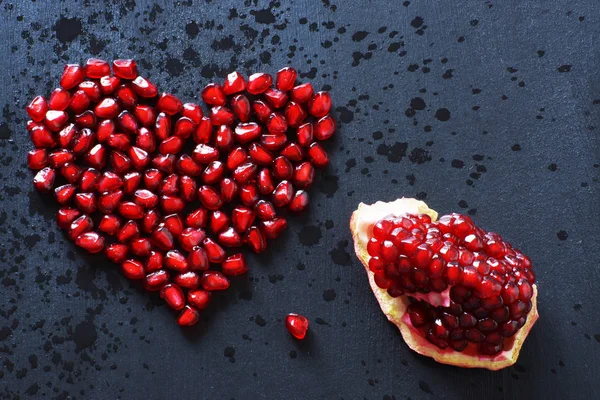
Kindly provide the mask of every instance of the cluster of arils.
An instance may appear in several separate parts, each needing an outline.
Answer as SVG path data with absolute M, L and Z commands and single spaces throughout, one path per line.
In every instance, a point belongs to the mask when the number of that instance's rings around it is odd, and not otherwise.
M 535 276 L 530 259 L 503 239 L 498 233 L 487 232 L 476 226 L 468 216 L 453 214 L 444 216 L 434 223 L 428 215 L 391 216 L 376 223 L 373 228 L 373 235 L 367 245 L 369 268 L 374 274 L 375 283 L 393 297 L 406 295 L 413 299 L 408 309 L 411 324 L 429 341 L 442 349 L 450 348 L 461 353 L 471 344 L 476 354 L 494 355 L 503 350 L 505 339 L 512 338 L 526 322 L 528 313 L 532 308 L 533 287 Z
M 288 224 L 280 210 L 299 212 L 307 208 L 309 200 L 306 190 L 313 182 L 315 169 L 328 165 L 328 156 L 319 142 L 331 138 L 335 129 L 335 122 L 328 114 L 332 103 L 328 92 L 314 92 L 310 83 L 296 85 L 297 72 L 288 66 L 277 73 L 274 88 L 271 74 L 253 73 L 247 80 L 238 72 L 230 73 L 223 84 L 210 83 L 201 91 L 201 98 L 211 108 L 206 116 L 198 104 L 184 104 L 174 95 L 162 92 L 149 80 L 139 75 L 134 60 L 114 60 L 111 67 L 107 61 L 91 59 L 84 65 L 66 64 L 60 83 L 48 99 L 38 95 L 26 108 L 31 120 L 26 124 L 35 148 L 28 155 L 28 167 L 38 171 L 33 181 L 36 190 L 47 192 L 53 190 L 60 207 L 56 222 L 78 246 L 92 253 L 104 252 L 110 260 L 121 265 L 122 272 L 130 279 L 141 280 L 148 291 L 158 291 L 170 307 L 181 312 L 177 320 L 180 325 L 193 325 L 199 320 L 199 311 L 208 305 L 211 291 L 228 289 L 229 277 L 247 272 L 247 264 L 242 253 L 228 255 L 226 249 L 246 245 L 256 253 L 265 251 L 268 240 L 277 238 Z

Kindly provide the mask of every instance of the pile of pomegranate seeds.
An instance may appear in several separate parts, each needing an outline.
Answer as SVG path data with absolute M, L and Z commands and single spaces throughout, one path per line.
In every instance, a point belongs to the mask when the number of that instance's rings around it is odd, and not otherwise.
M 293 313 L 291 313 L 286 316 L 285 325 L 291 335 L 300 340 L 304 339 L 306 335 L 309 326 L 309 322 L 307 318 L 301 315 Z
M 252 74 L 247 80 L 238 72 L 230 73 L 222 84 L 211 83 L 202 90 L 201 97 L 210 108 L 206 116 L 200 105 L 183 102 L 171 93 L 161 93 L 150 80 L 138 75 L 135 60 L 114 60 L 111 67 L 107 61 L 91 59 L 84 65 L 66 64 L 60 83 L 48 99 L 38 95 L 26 108 L 31 120 L 26 124 L 35 148 L 28 153 L 28 167 L 38 171 L 33 180 L 36 189 L 45 192 L 53 190 L 59 205 L 57 223 L 77 245 L 91 253 L 104 252 L 110 260 L 120 265 L 124 275 L 133 280 L 141 280 L 148 291 L 157 291 L 169 306 L 180 312 L 177 322 L 181 325 L 192 325 L 199 321 L 199 310 L 206 308 L 210 300 L 210 292 L 228 289 L 229 277 L 245 273 L 249 269 L 242 253 L 228 254 L 227 249 L 246 245 L 257 254 L 264 251 L 269 240 L 277 238 L 288 225 L 281 211 L 302 212 L 310 204 L 306 190 L 313 182 L 316 169 L 328 165 L 328 157 L 320 142 L 329 139 L 335 131 L 335 122 L 329 115 L 331 100 L 328 92 L 314 92 L 310 83 L 296 85 L 297 72 L 289 66 L 280 70 L 274 79 L 267 73 Z
M 468 216 L 453 214 L 441 217 L 435 224 L 428 215 L 407 215 L 400 217 L 388 217 L 376 223 L 373 229 L 373 237 L 368 241 L 367 250 L 370 256 L 369 269 L 373 272 L 376 284 L 394 298 L 407 293 L 412 302 L 408 309 L 411 323 L 429 341 L 441 349 L 449 348 L 459 352 L 465 350 L 469 343 L 477 344 L 479 354 L 494 355 L 503 350 L 505 338 L 510 338 L 523 326 L 532 307 L 531 301 L 535 276 L 529 258 L 503 240 L 498 234 L 477 228 Z M 423 299 L 434 299 L 438 293 L 449 298 L 448 304 L 435 306 Z

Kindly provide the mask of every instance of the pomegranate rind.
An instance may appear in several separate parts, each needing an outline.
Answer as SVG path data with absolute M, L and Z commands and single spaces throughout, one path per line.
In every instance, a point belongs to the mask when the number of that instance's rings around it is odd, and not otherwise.
M 525 325 L 509 340 L 505 340 L 505 350 L 493 356 L 487 356 L 468 352 L 469 348 L 462 352 L 457 352 L 450 349 L 441 349 L 429 342 L 412 328 L 408 314 L 406 310 L 410 302 L 407 296 L 392 297 L 384 290 L 378 287 L 374 280 L 374 275 L 368 268 L 369 255 L 366 246 L 372 231 L 372 226 L 378 221 L 391 214 L 397 215 L 408 214 L 428 214 L 434 222 L 439 214 L 422 201 L 410 198 L 402 198 L 392 202 L 377 202 L 372 205 L 361 203 L 351 216 L 350 225 L 356 255 L 363 265 L 367 273 L 370 286 L 381 308 L 387 319 L 398 327 L 405 342 L 412 350 L 424 356 L 430 357 L 440 363 L 466 368 L 483 368 L 491 370 L 498 370 L 511 366 L 517 361 L 522 345 L 539 316 L 537 308 L 537 286 L 533 285 L 532 307 L 528 315 Z

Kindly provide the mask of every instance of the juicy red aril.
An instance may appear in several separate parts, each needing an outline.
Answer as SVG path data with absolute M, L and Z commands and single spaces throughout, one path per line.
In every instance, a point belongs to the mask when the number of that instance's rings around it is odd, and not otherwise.
M 286 92 L 277 89 L 269 88 L 262 94 L 273 108 L 277 109 L 281 108 L 285 106 L 288 100 L 288 96 Z
M 129 279 L 136 280 L 140 280 L 145 278 L 144 265 L 138 260 L 132 259 L 128 259 L 121 264 L 121 270 L 123 274 Z
M 95 232 L 87 232 L 78 236 L 76 240 L 76 245 L 84 249 L 90 253 L 96 253 L 101 252 L 104 248 L 104 240 L 102 236 Z
M 45 117 L 48 110 L 48 104 L 46 100 L 43 96 L 37 96 L 32 100 L 26 108 L 27 112 L 33 121 L 38 122 L 43 121 Z
M 286 119 L 281 113 L 275 112 L 268 117 L 266 124 L 268 130 L 270 134 L 277 135 L 281 135 L 285 133 L 288 129 L 288 125 Z
M 247 264 L 243 255 L 241 254 L 235 254 L 228 257 L 223 261 L 222 268 L 223 273 L 227 275 L 233 276 L 240 275 L 244 273 L 248 270 Z
M 291 90 L 294 86 L 297 76 L 297 72 L 294 68 L 290 67 L 285 67 L 277 72 L 276 77 L 276 89 L 283 91 L 287 91 Z
M 87 215 L 82 215 L 77 218 L 73 220 L 69 227 L 69 232 L 68 232 L 70 240 L 75 240 L 80 235 L 84 233 L 92 230 L 94 225 L 92 219 Z
M 161 298 L 172 308 L 176 310 L 180 310 L 185 307 L 185 297 L 183 292 L 179 286 L 174 284 L 168 284 L 163 286 L 160 292 Z
M 259 199 L 258 191 L 256 185 L 252 183 L 249 183 L 243 186 L 242 185 L 239 195 L 241 201 L 244 205 L 249 206 L 253 206 Z
M 49 104 L 48 102 L 49 109 L 54 110 L 64 111 L 68 106 L 70 102 L 70 96 L 71 98 L 70 92 L 62 88 L 56 88 L 50 96 Z M 44 114 L 45 117 L 45 111 Z
M 156 291 L 161 290 L 163 286 L 167 284 L 169 280 L 169 275 L 165 270 L 160 270 L 147 274 L 143 283 L 145 289 L 149 291 Z
M 329 93 L 324 91 L 321 91 L 314 94 L 311 98 L 308 103 L 308 110 L 310 114 L 318 118 L 323 117 L 328 114 L 331 107 L 331 99 Z
M 266 249 L 266 239 L 264 235 L 257 226 L 252 226 L 247 232 L 244 238 L 244 243 L 250 247 L 252 251 L 256 253 L 260 253 Z
M 230 226 L 230 218 L 225 212 L 217 210 L 211 214 L 210 223 L 210 228 L 213 233 L 219 233 L 223 231 Z
M 265 92 L 272 84 L 272 79 L 271 75 L 264 73 L 256 73 L 249 76 L 246 88 L 249 93 L 255 95 Z
M 198 311 L 192 306 L 186 305 L 181 312 L 177 319 L 177 323 L 181 326 L 190 326 L 194 325 L 199 321 L 200 315 Z
M 188 292 L 187 297 L 187 302 L 195 307 L 200 310 L 205 309 L 208 305 L 210 301 L 210 296 L 211 298 L 210 292 L 203 290 L 192 290 Z
M 135 79 L 138 74 L 137 71 L 137 66 L 135 61 L 131 59 L 119 59 L 113 61 L 113 71 L 116 76 L 123 79 L 131 80 Z
M 203 246 L 206 252 L 208 259 L 211 263 L 222 263 L 226 255 L 224 250 L 221 246 L 211 239 L 212 238 L 206 237 L 203 242 Z
M 309 83 L 305 83 L 300 85 L 293 87 L 290 94 L 291 99 L 295 102 L 303 104 L 308 102 L 312 98 L 313 94 L 313 86 Z
M 302 147 L 301 147 L 296 143 L 289 143 L 285 148 L 281 150 L 280 154 L 288 159 L 288 160 L 293 161 L 302 161 L 304 157 L 304 151 Z
M 218 234 L 218 240 L 220 244 L 226 247 L 237 247 L 242 246 L 243 242 L 241 235 L 232 227 L 230 227 Z
M 247 207 L 239 206 L 234 208 L 231 215 L 231 221 L 234 227 L 237 231 L 242 233 L 249 229 L 254 221 L 256 215 L 253 210 Z
M 76 64 L 68 64 L 64 67 L 62 76 L 60 80 L 60 84 L 64 89 L 69 90 L 75 87 L 81 83 L 85 79 L 85 75 L 84 70 L 80 65 Z
M 69 117 L 67 113 L 63 111 L 57 111 L 51 110 L 47 112 L 44 121 L 44 125 L 49 129 L 54 132 L 60 131 L 63 126 L 67 123 Z
M 303 211 L 307 208 L 309 204 L 309 200 L 308 193 L 303 190 L 298 190 L 294 195 L 288 207 L 290 211 L 298 213 Z
M 261 127 L 256 123 L 253 122 L 249 123 L 239 123 L 235 129 L 235 138 L 238 143 L 243 144 L 253 141 L 259 138 L 261 134 Z
M 178 113 L 182 110 L 183 106 L 182 102 L 175 96 L 167 93 L 163 93 L 160 97 L 157 103 L 157 111 L 164 112 L 169 115 L 174 115 Z
M 210 291 L 223 290 L 227 289 L 229 286 L 229 282 L 228 278 L 221 273 L 216 271 L 205 271 L 201 278 L 201 284 L 204 290 Z
M 103 76 L 100 80 L 99 85 L 100 83 L 100 87 L 102 94 L 107 95 L 112 95 L 120 84 L 120 78 L 119 78 L 115 76 Z
M 151 82 L 144 77 L 138 76 L 132 81 L 131 85 L 138 96 L 146 98 L 152 98 L 158 95 L 158 88 Z
M 322 168 L 327 165 L 329 161 L 328 156 L 324 149 L 317 143 L 312 143 L 309 148 L 308 153 L 309 158 L 315 166 Z
M 37 191 L 45 192 L 49 191 L 53 188 L 56 177 L 56 173 L 54 169 L 47 167 L 45 167 L 38 172 L 33 179 L 33 183 Z
M 110 67 L 109 63 L 104 60 L 92 58 L 89 58 L 84 66 L 84 72 L 86 77 L 94 79 L 99 79 L 102 77 L 110 74 Z
M 119 217 L 112 214 L 108 214 L 103 216 L 99 223 L 98 230 L 105 233 L 109 235 L 113 235 L 117 233 L 121 226 L 121 221 Z
M 48 155 L 47 150 L 42 148 L 43 149 L 35 149 L 28 152 L 27 159 L 28 167 L 33 170 L 38 170 L 42 169 L 48 165 Z
M 289 126 L 293 127 L 297 127 L 306 119 L 307 115 L 303 108 L 300 104 L 290 101 L 287 105 L 285 109 L 285 117 L 287 121 Z
M 220 106 L 224 106 L 226 103 L 226 95 L 223 89 L 220 85 L 214 83 L 210 83 L 201 91 L 201 96 L 204 102 L 210 105 Z
M 217 129 L 217 133 L 214 141 L 216 146 L 220 151 L 224 151 L 226 152 L 230 151 L 233 146 L 234 142 L 234 136 L 233 131 L 228 125 L 222 125 Z
M 512 337 L 523 324 L 530 309 L 534 278 L 533 273 L 529 279 L 521 276 L 532 267 L 529 259 L 495 233 L 487 233 L 476 227 L 469 217 L 455 214 L 441 217 L 438 222 L 432 222 L 429 217 L 421 215 L 390 216 L 376 223 L 373 228 L 373 235 L 366 248 L 371 257 L 369 267 L 375 274 L 375 283 L 395 297 L 406 293 L 411 301 L 408 311 L 412 324 L 428 341 L 441 348 L 451 347 L 454 351 L 463 351 L 471 343 L 483 355 L 495 355 L 504 348 L 503 339 Z M 448 288 L 449 306 L 431 306 L 425 299 L 411 294 L 426 294 L 432 292 L 445 292 Z
M 223 90 L 224 94 L 229 95 L 236 93 L 243 92 L 246 88 L 246 82 L 243 76 L 238 72 L 233 72 L 228 74 L 223 85 Z
M 192 250 L 196 246 L 202 243 L 206 236 L 205 232 L 201 229 L 193 228 L 185 228 L 179 237 L 179 242 L 182 248 L 188 252 Z
M 110 119 L 117 117 L 121 110 L 120 107 L 114 98 L 105 98 L 95 107 L 94 111 L 97 117 L 101 118 Z
M 309 187 L 312 183 L 314 178 L 314 169 L 312 165 L 308 162 L 304 162 L 298 165 L 297 165 L 294 171 L 293 177 L 293 181 L 295 185 L 301 188 L 305 188 Z
M 270 169 L 264 168 L 259 171 L 257 182 L 259 191 L 262 195 L 266 195 L 274 191 L 274 186 L 273 177 Z
M 251 107 L 250 103 L 248 99 L 245 95 L 240 94 L 233 97 L 230 102 L 230 107 L 237 117 L 241 122 L 246 122 L 249 120 L 251 112 Z
M 316 139 L 321 141 L 326 140 L 332 137 L 335 131 L 336 127 L 335 122 L 331 116 L 328 115 L 321 118 L 316 122 L 314 130 L 314 135 Z
M 263 231 L 268 239 L 274 239 L 280 235 L 284 231 L 287 226 L 287 221 L 283 218 L 274 218 L 276 219 L 261 222 L 261 226 Z
M 129 248 L 126 244 L 114 243 L 105 248 L 105 253 L 108 259 L 114 263 L 119 264 L 123 263 L 127 259 Z
M 293 167 L 291 163 L 286 157 L 280 156 L 274 160 L 273 169 L 273 176 L 279 180 L 284 180 L 289 179 L 293 176 L 294 171 Z
M 277 207 L 283 207 L 289 204 L 293 198 L 294 192 L 293 188 L 290 182 L 284 180 L 280 182 L 273 193 L 273 204 Z
M 126 109 L 133 109 L 138 103 L 138 97 L 134 90 L 133 90 L 129 84 L 122 84 L 115 90 L 116 98 L 122 106 Z
M 296 338 L 301 340 L 305 338 L 309 326 L 309 322 L 307 318 L 301 315 L 293 313 L 291 313 L 286 316 L 285 325 L 289 332 Z
M 272 203 L 264 200 L 260 200 L 255 206 L 256 214 L 260 219 L 265 220 L 270 220 L 276 217 L 276 213 L 275 209 Z
M 174 277 L 173 282 L 182 288 L 187 289 L 196 289 L 199 285 L 200 281 L 200 277 L 197 273 L 192 271 L 184 272 L 178 274 Z

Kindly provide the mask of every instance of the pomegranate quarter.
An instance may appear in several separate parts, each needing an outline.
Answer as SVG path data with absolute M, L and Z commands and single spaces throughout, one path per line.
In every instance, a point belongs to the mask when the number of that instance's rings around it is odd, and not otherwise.
M 361 203 L 351 217 L 350 224 L 356 254 L 366 269 L 370 285 L 386 317 L 398 327 L 407 345 L 418 353 L 432 358 L 441 363 L 468 368 L 501 369 L 515 364 L 524 341 L 538 317 L 535 277 L 529 258 L 505 241 L 498 234 L 485 231 L 474 224 L 470 217 L 457 214 L 446 215 L 438 219 L 438 214 L 421 201 L 403 197 L 391 203 L 379 202 L 369 206 Z

